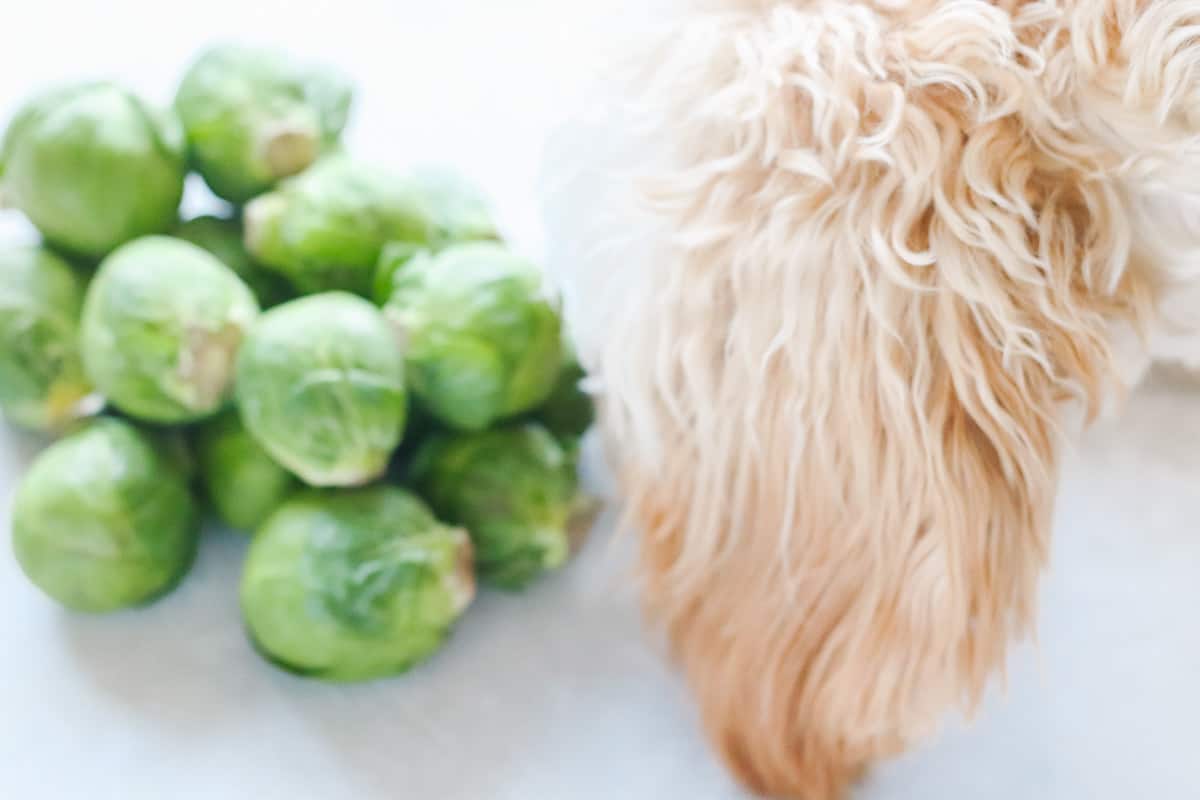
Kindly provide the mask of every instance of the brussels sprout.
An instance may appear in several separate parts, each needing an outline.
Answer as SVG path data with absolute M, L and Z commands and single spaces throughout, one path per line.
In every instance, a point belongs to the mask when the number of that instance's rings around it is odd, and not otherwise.
M 303 172 L 325 150 L 335 145 L 348 119 L 354 88 L 339 74 L 327 68 L 296 62 L 283 52 L 267 48 L 225 44 L 213 47 L 203 52 L 184 75 L 174 104 L 186 130 L 191 163 L 215 194 L 239 205 L 274 186 L 280 179 Z
M 97 387 L 117 408 L 132 416 L 152 422 L 171 424 L 198 420 L 218 412 L 230 399 L 236 351 L 259 310 L 253 295 L 235 273 L 203 249 L 182 240 L 154 235 L 124 245 L 102 262 L 85 298 L 82 322 L 82 346 L 85 371 Z
M 244 568 L 241 591 L 243 615 L 254 645 L 265 657 L 289 671 L 333 681 L 364 681 L 401 673 L 434 653 L 474 597 L 470 539 L 463 531 L 442 525 L 419 499 L 400 488 L 381 486 L 342 493 L 309 491 L 291 498 L 272 515 L 254 537 Z
M 12 529 L 14 553 L 23 571 L 42 591 L 69 608 L 81 611 L 104 612 L 141 604 L 165 593 L 184 575 L 192 560 L 196 544 L 197 516 L 185 480 L 161 457 L 153 442 L 127 422 L 107 417 L 92 422 L 49 448 L 36 460 L 19 487 L 14 502 Z
M 73 420 L 100 405 L 84 373 L 78 345 L 79 316 L 84 294 L 84 282 L 62 259 L 36 246 L 0 251 L 0 411 L 15 424 L 35 430 L 57 432 Z
M 0 193 L 6 203 L 23 211 L 51 245 L 70 253 L 98 259 L 120 245 L 139 236 L 167 231 L 176 221 L 186 173 L 182 127 L 173 115 L 152 110 L 131 93 L 111 83 L 95 82 L 62 87 L 35 96 L 18 111 L 8 129 L 0 154 Z
M 352 486 L 366 483 L 384 473 L 390 455 L 402 438 L 407 412 L 403 359 L 396 337 L 379 310 L 366 301 L 345 293 L 335 292 L 306 297 L 283 304 L 263 314 L 244 344 L 237 363 L 236 400 L 246 428 L 273 458 L 308 483 L 317 486 Z
M 536 268 L 496 243 L 455 245 L 436 254 L 425 252 L 411 257 L 393 276 L 393 290 L 384 312 L 406 339 L 406 358 L 411 390 L 420 403 L 443 423 L 460 430 L 482 430 L 498 420 L 526 412 L 542 404 L 554 388 L 562 358 L 560 319 L 551 305 L 539 295 L 540 276 Z
M 573 516 L 584 508 L 586 498 L 578 489 L 575 462 L 545 429 L 532 423 L 469 434 L 442 434 L 431 437 L 414 458 L 409 477 L 443 520 L 466 527 L 474 543 L 478 573 L 483 580 L 504 589 L 521 589 L 541 573 L 562 566 L 570 552 L 570 526 Z
M 248 432 L 235 411 L 230 410 L 207 423 L 196 432 L 196 444 L 201 475 L 208 497 L 221 519 L 232 528 L 247 532 L 255 531 L 295 488 L 297 482 L 288 471 L 274 461 Z
M 385 244 L 394 241 L 424 244 L 434 236 L 429 212 L 419 191 L 407 181 L 341 155 L 325 157 L 305 173 L 283 182 L 276 191 L 260 196 L 245 207 L 246 249 L 262 264 L 281 273 L 300 290 L 309 293 L 333 290 L 344 290 L 370 297 L 375 270 Z
M 236 220 L 210 216 L 200 216 L 182 223 L 175 231 L 175 235 L 204 249 L 214 255 L 237 274 L 254 293 L 262 307 L 270 307 L 288 299 L 293 293 L 281 276 L 264 269 L 253 261 L 245 249 L 241 224 Z
M 411 171 L 408 177 L 425 198 L 431 213 L 436 241 L 443 244 L 500 239 L 489 202 L 480 188 L 452 169 L 438 165 L 424 165 Z

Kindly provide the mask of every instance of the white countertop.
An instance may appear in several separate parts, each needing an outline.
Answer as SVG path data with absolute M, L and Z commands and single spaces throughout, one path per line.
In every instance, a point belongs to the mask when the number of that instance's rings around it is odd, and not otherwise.
M 686 694 L 641 628 L 625 572 L 627 546 L 612 541 L 604 520 L 577 562 L 521 597 L 485 593 L 440 655 L 406 677 L 365 686 L 336 687 L 299 680 L 263 664 L 244 643 L 235 591 L 245 541 L 225 531 L 207 531 L 195 570 L 175 593 L 147 609 L 98 619 L 68 614 L 39 595 L 21 576 L 7 544 L 8 508 L 14 483 L 40 443 L 0 428 L 0 797 L 24 800 L 256 800 L 326 798 L 357 800 L 732 800 L 743 797 L 706 749 Z M 1136 397 L 1126 419 L 1092 433 L 1068 460 L 1059 508 L 1053 570 L 1045 582 L 1041 653 L 1025 650 L 1014 659 L 1007 700 L 995 699 L 974 727 L 951 726 L 936 743 L 876 772 L 858 795 L 865 800 L 1113 800 L 1198 797 L 1195 757 L 1200 731 L 1200 384 L 1162 376 Z M 497 199 L 508 232 L 530 253 L 542 246 L 532 185 L 543 134 L 573 86 L 583 4 L 533 0 L 257 2 L 214 0 L 192 3 L 43 1 L 7 11 L 0 74 L 0 119 L 36 84 L 73 76 L 112 75 L 164 100 L 186 57 L 214 36 L 275 41 L 339 64 L 360 81 L 360 102 L 349 143 L 359 153 L 399 167 L 414 159 L 448 159 L 479 179 Z M 23 228 L 12 215 L 0 215 L 0 238 L 20 237 Z

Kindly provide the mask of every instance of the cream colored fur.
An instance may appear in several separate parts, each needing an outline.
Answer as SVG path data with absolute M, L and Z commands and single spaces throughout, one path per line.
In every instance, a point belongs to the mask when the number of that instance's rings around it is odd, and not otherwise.
M 1200 295 L 1192 276 L 1200 260 L 1200 0 L 693 1 L 674 4 L 649 43 L 619 42 L 632 57 L 607 69 L 588 97 L 595 105 L 563 130 L 552 151 L 546 182 L 553 258 L 582 356 L 596 378 L 603 428 L 641 546 L 645 607 L 670 637 L 715 745 L 743 782 L 764 794 L 807 800 L 839 799 L 863 769 L 932 733 L 948 709 L 972 709 L 1014 642 L 1030 635 L 1047 551 L 1060 450 L 1075 411 L 1099 414 L 1141 375 L 1153 352 L 1200 364 L 1193 326 L 1200 317 Z

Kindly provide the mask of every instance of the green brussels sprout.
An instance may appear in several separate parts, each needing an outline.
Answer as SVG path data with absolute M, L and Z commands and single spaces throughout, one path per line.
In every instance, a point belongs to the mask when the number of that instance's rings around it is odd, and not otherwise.
M 490 204 L 481 189 L 452 168 L 439 165 L 423 165 L 409 172 L 408 178 L 424 196 L 432 216 L 435 238 L 439 243 L 448 244 L 472 241 L 499 240 L 501 237 L 497 229 Z
M 183 130 L 175 115 L 151 109 L 129 91 L 110 83 L 95 82 L 71 85 L 44 92 L 30 99 L 14 116 L 0 150 L 0 192 L 6 204 L 23 211 L 51 245 L 78 256 L 100 258 L 122 244 L 137 237 L 169 230 L 176 221 L 186 173 Z
M 125 421 L 102 417 L 48 448 L 34 463 L 18 488 L 13 507 L 12 532 L 15 557 L 28 578 L 48 595 L 69 608 L 89 612 L 105 612 L 142 604 L 164 594 L 180 580 L 193 560 L 198 527 L 195 506 L 184 479 L 163 459 L 152 440 Z
M 261 307 L 271 307 L 290 298 L 294 294 L 281 276 L 264 269 L 253 261 L 244 247 L 242 226 L 237 220 L 211 216 L 200 216 L 182 223 L 175 231 L 175 236 L 190 242 L 210 252 L 236 273 L 254 293 Z
M 196 433 L 196 445 L 201 477 L 209 499 L 222 521 L 234 529 L 249 532 L 255 531 L 266 519 L 296 488 L 296 480 L 289 472 L 273 460 L 244 427 L 236 411 L 230 410 L 203 425 Z
M 393 289 L 384 311 L 406 340 L 406 362 L 412 394 L 434 416 L 447 425 L 460 430 L 482 430 L 495 422 L 533 409 L 542 404 L 553 390 L 562 360 L 560 320 L 555 310 L 540 294 L 540 275 L 535 267 L 496 243 L 460 244 L 434 254 L 425 252 L 413 256 L 393 274 Z
M 413 459 L 409 477 L 441 518 L 467 528 L 473 541 L 478 572 L 482 580 L 503 589 L 521 589 L 542 573 L 562 566 L 571 550 L 571 525 L 573 517 L 584 508 L 587 498 L 579 491 L 575 462 L 547 430 L 533 423 L 465 434 L 445 433 L 432 436 Z
M 215 194 L 238 205 L 273 187 L 280 179 L 303 172 L 326 150 L 335 146 L 348 119 L 354 89 L 344 77 L 328 68 L 297 62 L 284 53 L 270 48 L 225 44 L 204 50 L 187 71 L 176 94 L 175 107 L 186 130 L 190 161 Z
M 0 251 L 0 412 L 17 425 L 38 431 L 57 432 L 77 418 L 98 409 L 99 401 L 85 375 L 79 350 L 79 319 L 85 288 L 83 279 L 63 260 L 38 246 Z
M 434 236 L 429 212 L 421 193 L 408 181 L 340 154 L 324 158 L 304 173 L 283 182 L 277 190 L 254 199 L 245 209 L 246 245 L 252 256 L 265 266 L 281 273 L 296 287 L 306 293 L 343 290 L 369 297 L 382 248 L 391 241 L 425 244 Z
M 355 486 L 367 483 L 384 473 L 391 453 L 402 439 L 407 411 L 403 358 L 397 338 L 380 311 L 367 301 L 346 293 L 334 292 L 300 298 L 265 312 L 248 336 L 237 361 L 236 400 L 246 428 L 275 460 L 313 486 Z
M 98 389 L 120 410 L 139 419 L 164 424 L 184 423 L 208 417 L 220 410 L 230 399 L 236 352 L 259 311 L 253 295 L 235 273 L 203 249 L 179 239 L 153 235 L 127 243 L 104 260 L 90 286 L 84 302 L 81 339 L 85 370 Z
M 434 653 L 475 596 L 470 540 L 465 532 L 441 524 L 419 498 L 397 487 L 378 486 L 341 493 L 309 491 L 295 496 L 274 512 L 254 537 L 244 567 L 240 601 L 250 637 L 261 654 L 279 666 L 296 673 L 332 681 L 366 681 L 401 673 Z

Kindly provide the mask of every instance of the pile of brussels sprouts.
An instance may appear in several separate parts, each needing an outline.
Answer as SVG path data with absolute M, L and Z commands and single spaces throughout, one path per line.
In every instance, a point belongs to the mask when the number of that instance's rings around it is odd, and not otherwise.
M 555 305 L 544 292 L 538 268 L 504 244 L 481 192 L 451 170 L 424 166 L 401 174 L 353 158 L 338 143 L 351 108 L 352 88 L 339 74 L 268 49 L 225 45 L 204 51 L 185 73 L 171 109 L 155 108 L 113 82 L 78 83 L 39 93 L 14 113 L 0 148 L 0 204 L 24 213 L 43 236 L 40 246 L 0 246 L 0 409 L 11 424 L 60 437 L 37 458 L 15 493 L 11 544 L 24 574 L 46 594 L 73 610 L 103 612 L 146 604 L 182 581 L 196 552 L 201 518 L 208 512 L 251 537 L 241 579 L 241 608 L 251 643 L 265 658 L 291 671 L 332 680 L 365 680 L 401 672 L 434 652 L 474 598 L 476 578 L 501 589 L 519 589 L 567 560 L 580 519 L 595 507 L 578 486 L 575 454 L 593 415 Z M 229 207 L 229 216 L 179 219 L 184 180 L 194 170 Z

